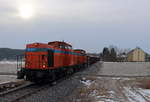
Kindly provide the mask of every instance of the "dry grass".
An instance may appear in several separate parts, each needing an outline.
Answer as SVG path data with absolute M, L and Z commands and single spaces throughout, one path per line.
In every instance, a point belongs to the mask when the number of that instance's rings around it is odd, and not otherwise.
M 139 81 L 139 87 L 143 88 L 144 89 L 150 89 L 150 78 L 148 79 L 144 79 Z
M 80 78 L 81 82 L 82 81 L 90 80 L 92 82 L 91 85 L 87 86 L 83 84 L 83 85 L 77 88 L 73 93 L 74 94 L 69 95 L 69 97 L 65 98 L 64 98 L 62 102 L 91 102 L 96 101 L 95 97 L 97 96 L 101 96 L 106 95 L 108 90 L 104 87 L 102 83 L 105 81 L 101 80 L 97 80 L 97 78 L 93 77 L 83 77 L 85 78 Z

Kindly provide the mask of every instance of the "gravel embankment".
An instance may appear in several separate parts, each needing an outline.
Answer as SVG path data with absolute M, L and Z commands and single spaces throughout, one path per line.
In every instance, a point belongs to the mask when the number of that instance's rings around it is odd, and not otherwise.
M 32 95 L 33 96 L 28 97 L 24 100 L 21 100 L 21 102 L 63 102 L 64 97 L 66 97 L 70 95 L 78 86 L 80 86 L 81 83 L 75 78 L 70 78 L 68 79 L 58 83 L 55 84 L 57 85 L 52 86 L 51 85 L 48 89 L 44 90 Z

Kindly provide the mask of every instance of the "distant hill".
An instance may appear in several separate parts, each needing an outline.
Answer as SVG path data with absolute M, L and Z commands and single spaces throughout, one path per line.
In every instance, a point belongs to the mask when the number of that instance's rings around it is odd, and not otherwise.
M 0 61 L 5 60 L 16 60 L 16 56 L 19 55 L 24 54 L 24 50 L 20 49 L 16 49 L 4 48 L 0 48 Z

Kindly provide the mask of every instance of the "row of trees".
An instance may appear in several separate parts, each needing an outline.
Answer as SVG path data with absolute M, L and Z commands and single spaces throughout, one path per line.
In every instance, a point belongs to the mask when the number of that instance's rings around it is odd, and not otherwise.
M 3 60 L 16 60 L 16 56 L 19 55 L 23 55 L 25 51 L 26 50 L 20 49 L 16 49 L 4 48 L 0 48 L 0 61 Z
M 116 48 L 109 48 L 105 47 L 103 50 L 103 51 L 100 55 L 100 56 L 103 60 L 104 61 L 109 61 L 113 62 L 117 61 L 117 53 L 115 49 Z

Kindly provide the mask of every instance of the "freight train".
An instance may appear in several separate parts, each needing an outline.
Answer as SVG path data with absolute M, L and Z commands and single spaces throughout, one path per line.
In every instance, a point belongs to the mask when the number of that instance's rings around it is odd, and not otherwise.
M 52 81 L 64 76 L 65 75 L 73 73 L 78 71 L 86 67 L 90 64 L 92 64 L 96 62 L 97 60 L 96 58 L 90 57 L 86 55 L 86 51 L 85 51 L 81 49 L 73 49 L 71 45 L 63 41 L 52 41 L 54 42 L 50 42 L 47 44 L 41 43 L 37 43 L 27 44 L 26 47 L 25 54 L 22 56 L 18 56 L 17 59 L 17 70 L 18 68 L 17 75 L 18 79 L 22 79 L 24 78 L 27 80 L 37 82 L 49 80 Z

